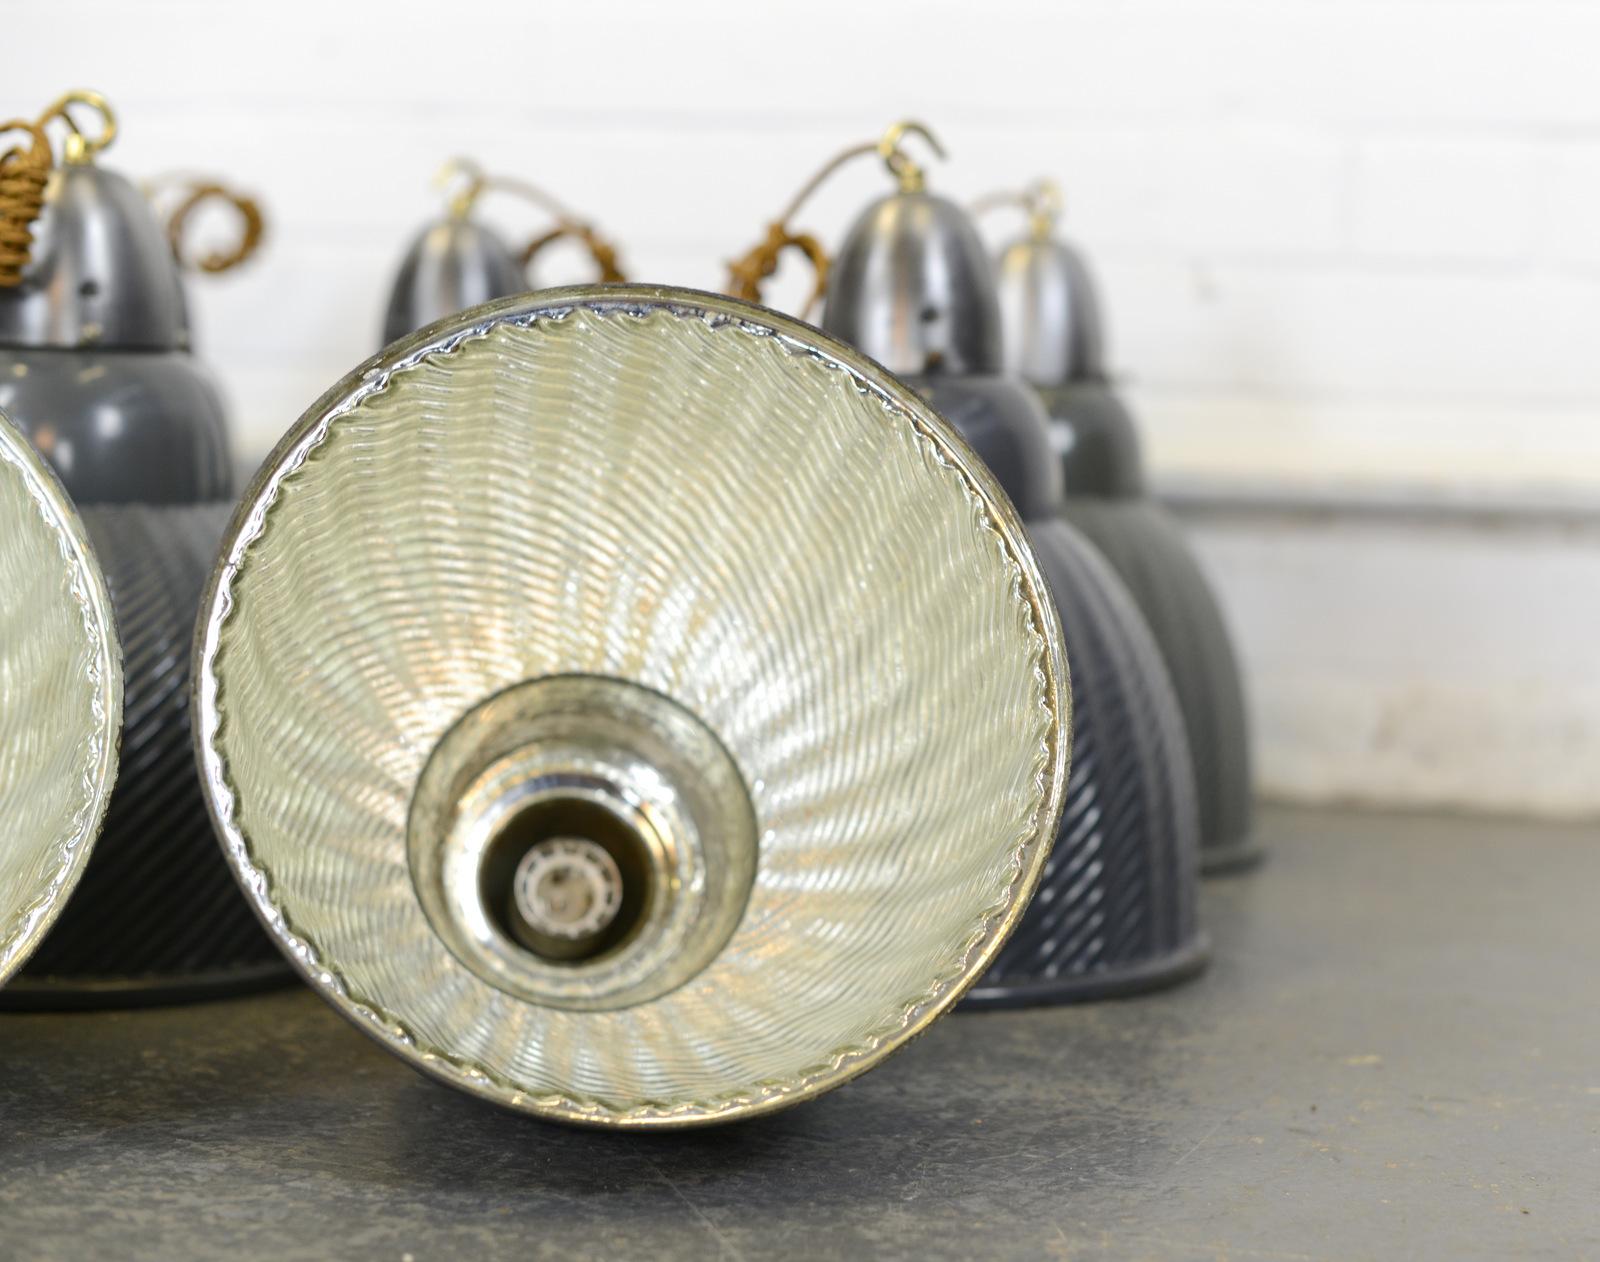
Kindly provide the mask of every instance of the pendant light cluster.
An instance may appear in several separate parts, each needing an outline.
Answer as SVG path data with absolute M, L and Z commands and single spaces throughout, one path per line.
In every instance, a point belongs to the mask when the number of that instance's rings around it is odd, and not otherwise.
M 986 199 L 986 205 L 1014 204 L 1028 214 L 1028 231 L 1002 249 L 997 262 L 999 296 L 1006 319 L 1006 371 L 1035 387 L 1049 414 L 1052 440 L 1060 456 L 1068 519 L 1099 548 L 1133 595 L 1159 644 L 1177 693 L 1195 763 L 1200 812 L 1202 869 L 1211 874 L 1252 866 L 1262 855 L 1253 832 L 1250 755 L 1242 681 L 1229 635 L 1212 591 L 1173 518 L 1147 495 L 1137 430 L 1108 373 L 1102 307 L 1090 268 L 1079 250 L 1055 233 L 1062 200 L 1055 185 L 1044 180 L 1015 196 Z
M 1040 373 L 1108 390 L 1083 312 L 1093 297 L 1042 232 L 994 268 L 965 209 L 933 191 L 905 143 L 935 137 L 909 121 L 833 160 L 730 271 L 732 297 L 625 283 L 614 245 L 539 189 L 456 160 L 442 174 L 450 204 L 409 246 L 386 305 L 382 353 L 322 396 L 237 497 L 221 400 L 191 353 L 179 265 L 191 212 L 219 196 L 239 212 L 240 248 L 188 263 L 220 271 L 252 252 L 264 230 L 259 208 L 204 180 L 168 193 L 167 236 L 145 195 L 94 160 L 116 132 L 103 100 L 77 93 L 27 124 L 0 169 L 0 626 L 0 805 L 18 825 L 0 849 L 0 1003 L 37 1005 L 203 997 L 298 974 L 392 1052 L 451 1085 L 542 1118 L 634 1129 L 688 1126 L 761 1114 L 811 1098 L 876 1064 L 950 1008 L 1083 1000 L 1176 982 L 1204 965 L 1195 874 L 1218 817 L 1241 839 L 1240 804 L 1212 781 L 1243 774 L 1243 725 L 1213 715 L 1238 688 L 1225 640 L 1183 658 L 1184 627 L 1216 609 L 1170 525 L 1141 494 L 1133 434 L 1034 388 Z M 791 223 L 820 178 L 875 152 L 893 179 L 834 249 Z M 755 304 L 788 251 L 812 262 L 821 329 Z M 563 237 L 589 251 L 599 283 L 527 294 L 529 262 Z M 518 250 L 479 213 L 496 190 L 541 206 L 553 225 Z M 1120 473 L 1086 472 L 1083 452 L 1122 445 Z M 1027 304 L 1078 303 L 1055 324 Z
M 991 265 L 969 212 L 926 189 L 926 172 L 903 150 L 902 139 L 917 134 L 941 158 L 944 150 L 923 125 L 907 121 L 890 129 L 878 143 L 845 149 L 809 181 L 758 245 L 730 267 L 729 286 L 755 299 L 788 241 L 808 241 L 824 328 L 863 348 L 914 386 L 975 445 L 1023 512 L 1054 584 L 1074 666 L 1076 776 L 1044 891 L 972 1002 L 1067 1001 L 1179 981 L 1203 964 L 1205 945 L 1195 921 L 1196 864 L 1216 872 L 1251 863 L 1249 756 L 1240 679 L 1214 597 L 1171 519 L 1144 495 L 1136 432 L 1107 380 L 1097 297 L 1080 256 L 1052 236 L 1060 196 L 1051 185 L 1038 185 L 1023 196 L 985 199 L 975 211 L 1016 203 L 1029 214 L 1030 234 Z M 858 155 L 881 156 L 899 189 L 866 206 L 833 254 L 793 222 L 818 182 Z
M 164 184 L 158 195 L 172 204 L 164 227 L 150 199 L 129 179 L 98 161 L 118 135 L 116 119 L 104 97 L 83 91 L 66 95 L 34 123 L 7 126 L 33 139 L 64 132 L 59 162 L 50 150 L 37 202 L 4 201 L 5 231 L 20 246 L 0 287 L 0 410 L 52 467 L 92 548 L 84 560 L 113 602 L 123 673 L 120 755 L 99 841 L 68 902 L 66 882 L 56 887 L 55 927 L 0 995 L 3 1006 L 88 1006 L 229 993 L 287 978 L 287 966 L 240 900 L 214 844 L 193 764 L 188 699 L 193 619 L 233 497 L 229 434 L 223 402 L 214 380 L 193 354 L 180 262 L 191 214 L 204 203 L 223 200 L 239 214 L 242 230 L 239 248 L 198 261 L 199 270 L 222 271 L 246 259 L 261 238 L 262 219 L 256 204 L 209 181 Z M 59 577 L 60 555 L 44 557 L 34 578 Z

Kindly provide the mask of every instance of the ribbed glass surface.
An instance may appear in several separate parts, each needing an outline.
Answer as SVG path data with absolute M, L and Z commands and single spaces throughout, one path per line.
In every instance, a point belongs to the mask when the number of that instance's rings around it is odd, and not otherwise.
M 78 520 L 57 483 L 21 435 L 0 416 L 0 984 L 23 962 L 60 912 L 87 859 L 100 823 L 113 779 L 121 714 L 121 675 L 109 599 Z
M 1014 517 L 974 458 L 909 394 L 806 326 L 752 308 L 677 291 L 597 291 L 593 300 L 506 315 L 449 338 L 322 401 L 256 485 L 254 514 L 228 545 L 202 644 L 202 723 L 208 791 L 243 881 L 322 988 L 421 1066 L 502 1102 L 573 1120 L 674 1125 L 757 1111 L 812 1094 L 876 1061 L 950 1003 L 993 954 L 1041 868 L 1064 782 L 1065 669 L 1048 597 Z M 572 673 L 608 676 L 653 688 L 694 713 L 732 754 L 756 812 L 760 857 L 745 913 L 722 952 L 698 975 L 658 999 L 613 1011 L 575 1012 L 520 1000 L 488 984 L 446 950 L 421 909 L 406 858 L 410 795 L 430 753 L 455 721 L 490 695 L 525 680 Z
M 95 852 L 60 920 L 5 991 L 13 1002 L 126 1002 L 138 991 L 189 989 L 191 995 L 289 973 L 290 969 L 239 892 L 214 836 L 196 775 L 188 700 L 195 617 L 232 505 L 90 505 L 80 514 L 113 602 L 123 663 L 122 758 Z

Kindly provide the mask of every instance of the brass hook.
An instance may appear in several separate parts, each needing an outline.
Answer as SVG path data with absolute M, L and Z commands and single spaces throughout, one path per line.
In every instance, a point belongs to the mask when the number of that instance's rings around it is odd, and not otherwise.
M 780 257 L 787 250 L 795 250 L 810 262 L 816 279 L 802 314 L 809 313 L 825 296 L 830 263 L 827 252 L 815 235 L 792 230 L 789 224 L 816 189 L 838 169 L 855 158 L 877 153 L 896 177 L 903 193 L 919 192 L 924 186 L 924 172 L 899 145 L 904 136 L 911 132 L 921 136 L 941 159 L 947 156 L 940 142 L 925 125 L 913 120 L 903 120 L 892 125 L 879 141 L 854 145 L 837 153 L 806 181 L 777 218 L 768 225 L 766 238 L 737 260 L 728 264 L 727 293 L 752 301 L 761 301 L 761 283 L 776 273 Z
M 65 93 L 49 106 L 38 120 L 42 127 L 55 119 L 61 119 L 69 130 L 63 149 L 64 160 L 71 165 L 87 164 L 114 141 L 119 131 L 115 113 L 104 96 L 92 90 L 80 89 Z M 99 136 L 92 138 L 84 134 L 69 110 L 75 105 L 85 105 L 98 112 L 103 122 Z
M 525 180 L 487 174 L 477 162 L 464 156 L 448 160 L 433 181 L 437 187 L 447 187 L 455 179 L 464 177 L 468 182 L 450 200 L 450 215 L 461 220 L 469 214 L 481 194 L 490 190 L 510 193 L 543 209 L 556 220 L 555 228 L 532 240 L 525 249 L 521 261 L 524 268 L 538 252 L 553 242 L 565 238 L 576 238 L 585 246 L 606 284 L 625 281 L 615 246 L 597 233 L 593 226 L 574 215 L 558 200 L 537 186 Z
M 947 160 L 947 153 L 937 138 L 926 125 L 914 120 L 902 120 L 891 125 L 878 143 L 877 150 L 889 169 L 898 179 L 901 193 L 920 193 L 925 185 L 925 170 L 910 158 L 900 146 L 901 139 L 909 133 L 918 134 L 941 160 Z
M 989 194 L 972 202 L 970 208 L 972 215 L 978 216 L 1002 207 L 1014 207 L 1028 215 L 1031 234 L 1036 241 L 1046 241 L 1052 234 L 1055 222 L 1063 208 L 1063 196 L 1058 184 L 1047 178 L 1040 178 L 1019 192 L 1006 191 Z
M 1055 223 L 1064 209 L 1064 197 L 1058 184 L 1050 178 L 1039 178 L 1023 194 L 1030 219 L 1030 228 L 1035 239 L 1041 241 L 1048 239 L 1053 231 Z
M 465 178 L 467 184 L 449 199 L 449 212 L 452 218 L 461 219 L 468 215 L 479 196 L 487 186 L 488 178 L 480 166 L 474 161 L 466 157 L 456 156 L 447 160 L 432 179 L 433 186 L 442 190 L 448 189 L 452 182 L 459 178 Z
M 436 187 L 447 187 L 452 179 L 463 176 L 468 180 L 467 186 L 451 200 L 451 214 L 456 217 L 466 217 L 481 194 L 491 191 L 510 193 L 543 209 L 564 226 L 580 225 L 584 222 L 557 199 L 532 183 L 518 178 L 487 174 L 476 161 L 457 156 L 448 161 L 434 179 Z

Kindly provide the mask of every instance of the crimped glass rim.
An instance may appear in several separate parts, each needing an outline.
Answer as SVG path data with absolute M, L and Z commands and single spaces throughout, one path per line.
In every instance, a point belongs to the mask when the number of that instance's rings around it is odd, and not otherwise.
M 122 666 L 110 596 L 79 516 L 53 472 L 14 425 L 0 413 L 0 625 L 6 632 L 0 639 L 0 815 L 6 822 L 0 857 L 0 986 L 20 967 L 54 924 L 89 860 L 115 780 L 122 719 Z

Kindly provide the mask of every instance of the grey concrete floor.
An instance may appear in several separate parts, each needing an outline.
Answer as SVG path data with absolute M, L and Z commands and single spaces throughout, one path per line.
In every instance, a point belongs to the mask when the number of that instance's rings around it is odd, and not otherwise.
M 1258 873 L 1209 884 L 1203 900 L 1217 959 L 1202 980 L 1167 994 L 1085 1008 L 953 1016 L 889 1064 L 821 1100 L 767 1120 L 689 1135 L 625 1136 L 562 1129 L 503 1113 L 414 1075 L 302 990 L 189 1008 L 93 1015 L 0 1015 L 0 1259 L 252 1257 L 431 1259 L 620 1257 L 1493 1258 L 1600 1256 L 1600 829 L 1272 810 L 1263 821 L 1272 857 Z

